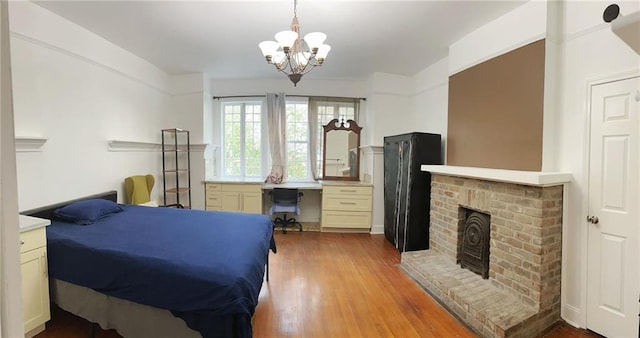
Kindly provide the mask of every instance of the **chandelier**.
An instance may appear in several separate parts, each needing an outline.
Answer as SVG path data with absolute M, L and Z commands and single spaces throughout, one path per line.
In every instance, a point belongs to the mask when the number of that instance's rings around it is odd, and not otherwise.
M 331 48 L 330 46 L 323 43 L 326 38 L 326 34 L 319 32 L 308 33 L 301 41 L 299 34 L 300 25 L 297 16 L 297 0 L 294 0 L 294 16 L 291 25 L 291 30 L 278 32 L 275 36 L 276 41 L 262 41 L 259 46 L 268 63 L 274 65 L 278 71 L 284 72 L 296 87 L 303 75 L 307 73 L 317 66 L 322 65 Z

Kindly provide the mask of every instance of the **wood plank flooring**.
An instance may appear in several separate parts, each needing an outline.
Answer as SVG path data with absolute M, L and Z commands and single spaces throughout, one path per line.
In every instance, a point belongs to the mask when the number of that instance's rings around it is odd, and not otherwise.
M 355 234 L 337 234 L 313 232 L 289 232 L 285 235 L 278 231 L 275 235 L 279 253 L 270 255 L 270 281 L 263 285 L 253 322 L 254 326 L 254 337 L 323 337 L 476 337 L 476 335 L 443 308 L 399 269 L 400 255 L 381 235 Z M 86 321 L 54 307 L 52 318 L 45 331 L 35 337 L 41 338 L 87 338 L 88 326 Z M 544 336 L 548 338 L 570 337 L 578 338 L 599 336 L 590 332 L 573 328 L 562 323 Z M 121 337 L 113 330 L 105 330 L 96 329 L 96 338 L 112 338 Z

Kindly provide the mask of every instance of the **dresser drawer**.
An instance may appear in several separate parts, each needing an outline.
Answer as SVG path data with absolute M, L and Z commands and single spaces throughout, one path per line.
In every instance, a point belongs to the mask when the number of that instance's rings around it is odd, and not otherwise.
M 371 211 L 372 199 L 371 195 L 344 195 L 323 194 L 323 210 L 361 211 Z
M 221 206 L 221 193 L 215 192 L 216 193 L 207 192 L 206 197 L 206 205 L 207 207 L 211 206 L 212 207 Z
M 45 227 L 27 231 L 20 233 L 20 252 L 23 253 L 37 248 L 46 246 L 46 236 Z
M 262 193 L 262 188 L 261 184 L 222 184 L 221 187 L 221 191 L 224 192 L 235 192 L 242 193 L 246 192 L 257 193 Z
M 342 211 L 324 210 L 322 213 L 322 228 L 346 228 L 369 229 L 371 228 L 371 212 L 354 212 Z
M 372 195 L 372 187 L 366 186 L 323 186 L 323 194 L 331 194 L 352 195 Z
M 212 193 L 218 192 L 222 191 L 221 188 L 222 185 L 217 183 L 206 183 L 205 186 L 205 191 L 207 194 Z

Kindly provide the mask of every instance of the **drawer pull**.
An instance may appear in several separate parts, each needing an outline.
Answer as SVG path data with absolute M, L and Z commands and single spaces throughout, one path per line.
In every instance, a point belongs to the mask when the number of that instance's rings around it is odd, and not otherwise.
M 356 203 L 354 202 L 340 202 L 341 205 L 356 205 Z
M 341 189 L 340 192 L 356 192 L 356 190 L 352 189 Z
M 20 242 L 21 245 L 24 245 L 25 243 L 22 239 Z

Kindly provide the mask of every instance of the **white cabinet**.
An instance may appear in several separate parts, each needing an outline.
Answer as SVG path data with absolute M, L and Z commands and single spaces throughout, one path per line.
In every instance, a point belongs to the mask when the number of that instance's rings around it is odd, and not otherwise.
M 369 232 L 372 225 L 372 186 L 366 186 L 348 185 L 331 185 L 323 186 L 321 227 L 323 231 L 362 232 Z
M 206 183 L 205 187 L 206 197 L 206 210 L 212 210 L 231 211 L 236 212 L 255 213 L 262 214 L 262 187 L 260 183 Z
M 47 263 L 46 234 L 44 226 L 28 229 L 20 232 L 20 248 L 22 287 L 22 294 L 24 321 L 24 332 L 30 337 L 44 330 L 44 323 L 50 319 L 49 285 Z M 20 216 L 20 227 L 24 228 L 39 222 L 43 224 L 48 224 L 48 221 L 26 216 Z
M 205 183 L 205 210 L 214 210 L 218 211 L 222 210 L 221 205 L 222 198 L 221 189 L 222 184 L 214 183 Z

